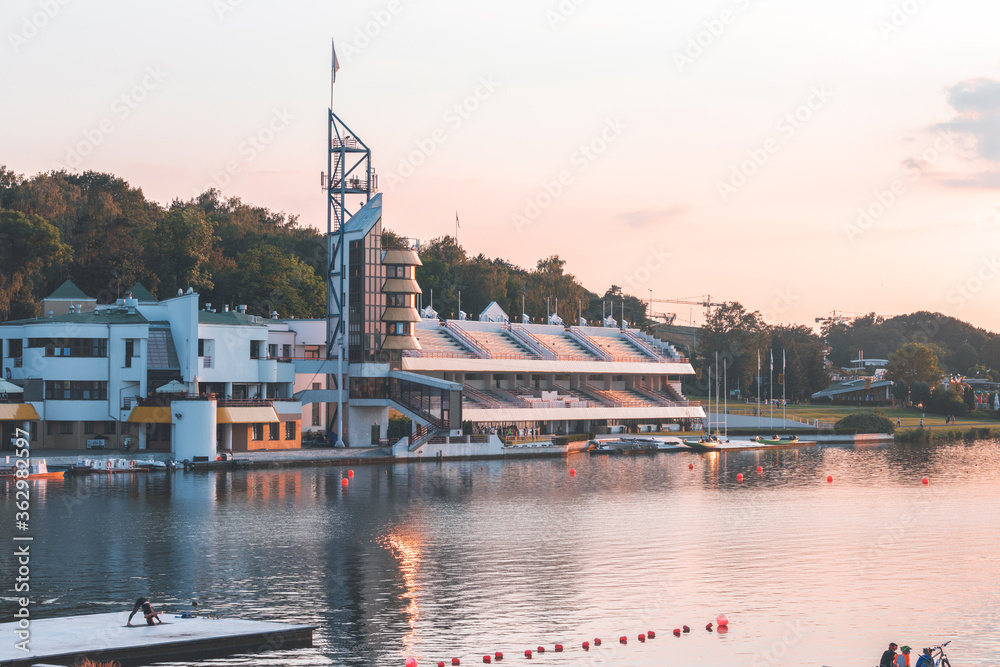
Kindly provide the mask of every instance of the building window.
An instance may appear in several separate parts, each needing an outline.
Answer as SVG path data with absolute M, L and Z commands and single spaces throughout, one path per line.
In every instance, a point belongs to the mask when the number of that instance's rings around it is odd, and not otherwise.
M 306 359 L 320 359 L 320 346 L 304 346 L 304 354 Z
M 105 435 L 115 434 L 117 429 L 116 428 L 117 422 L 108 420 L 104 422 L 104 427 L 103 431 Z
M 59 422 L 59 430 L 60 434 L 65 435 L 72 435 L 74 432 L 74 422 L 66 421 L 62 422 Z
M 296 421 L 289 421 L 285 423 L 285 440 L 296 440 Z
M 107 381 L 45 381 L 45 400 L 107 400 Z
M 291 357 L 291 344 L 283 344 L 282 349 L 282 358 L 287 359 Z
M 90 435 L 95 433 L 94 422 L 86 421 L 84 423 L 84 431 L 83 431 L 85 435 Z
M 312 426 L 321 426 L 321 405 L 317 402 L 312 403 Z M 321 390 L 321 383 L 312 383 L 312 390 Z
M 268 423 L 268 439 L 272 441 L 279 440 L 279 423 Z
M 278 354 L 278 344 L 268 344 L 268 358 L 272 359 L 277 358 Z
M 258 423 L 252 425 L 252 440 L 258 441 L 263 440 L 263 424 Z
M 132 360 L 135 355 L 135 343 L 133 339 L 125 339 L 125 351 L 124 364 L 125 368 L 132 368 Z
M 262 357 L 262 351 L 263 341 L 256 340 L 252 340 L 250 343 L 250 359 L 258 359 Z
M 33 420 L 30 424 L 30 437 L 33 442 L 38 440 L 38 422 Z
M 107 357 L 107 339 L 98 339 L 82 338 L 78 339 L 66 338 L 61 339 L 41 338 L 29 339 L 28 348 L 45 348 L 45 357 Z

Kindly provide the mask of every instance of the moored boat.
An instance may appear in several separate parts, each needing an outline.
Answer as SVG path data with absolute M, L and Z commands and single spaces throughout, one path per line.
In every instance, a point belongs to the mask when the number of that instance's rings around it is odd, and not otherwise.
M 66 470 L 57 470 L 49 471 L 45 459 L 34 459 L 29 462 L 27 479 L 63 479 Z M 0 473 L 0 477 L 16 477 L 16 465 L 10 468 L 6 468 Z

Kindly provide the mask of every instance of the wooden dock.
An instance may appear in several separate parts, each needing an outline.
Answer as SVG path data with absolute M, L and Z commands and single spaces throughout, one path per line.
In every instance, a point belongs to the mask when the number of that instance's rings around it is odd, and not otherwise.
M 237 653 L 254 653 L 312 646 L 313 625 L 300 625 L 233 619 L 179 618 L 163 613 L 164 625 L 147 626 L 139 614 L 133 620 L 133 627 L 126 627 L 128 611 L 31 620 L 28 652 L 15 648 L 17 623 L 0 623 L 0 635 L 7 638 L 0 646 L 0 666 L 27 667 L 39 664 L 69 665 L 87 658 L 96 661 L 118 661 L 123 667 L 163 661 L 194 660 Z

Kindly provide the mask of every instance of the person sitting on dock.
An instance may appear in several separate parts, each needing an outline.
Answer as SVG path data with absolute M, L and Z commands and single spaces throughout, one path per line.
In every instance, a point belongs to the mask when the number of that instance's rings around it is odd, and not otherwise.
M 163 623 L 159 616 L 162 612 L 155 612 L 152 607 L 150 601 L 146 598 L 140 596 L 137 600 L 127 621 L 127 626 L 131 626 L 131 618 L 141 609 L 145 618 L 147 625 L 154 625 L 154 622 Z

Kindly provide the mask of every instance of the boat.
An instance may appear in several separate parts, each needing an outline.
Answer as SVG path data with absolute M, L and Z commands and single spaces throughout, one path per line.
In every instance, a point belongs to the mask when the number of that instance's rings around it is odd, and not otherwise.
M 49 471 L 45 459 L 29 460 L 28 468 L 29 472 L 27 479 L 63 479 L 66 470 L 57 470 Z M 5 468 L 1 474 L 0 472 L 0 477 L 16 477 L 16 465 L 9 468 Z
M 691 449 L 702 450 L 708 450 L 715 449 L 722 441 L 716 436 L 706 436 L 698 439 L 684 439 L 683 443 Z
M 752 439 L 753 442 L 772 445 L 797 443 L 799 441 L 797 435 L 792 435 L 783 438 L 776 436 L 772 438 L 765 438 L 761 436 Z
M 111 474 L 122 473 L 142 473 L 149 472 L 152 467 L 165 469 L 166 465 L 159 462 L 131 460 L 120 458 L 90 459 L 80 458 L 73 470 L 89 469 L 90 472 Z

